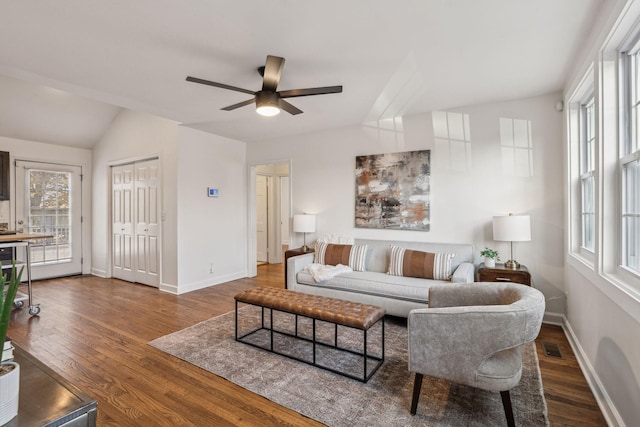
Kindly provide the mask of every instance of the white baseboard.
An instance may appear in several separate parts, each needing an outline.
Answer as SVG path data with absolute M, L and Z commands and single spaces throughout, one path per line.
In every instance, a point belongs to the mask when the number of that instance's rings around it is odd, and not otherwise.
M 172 284 L 161 283 L 159 286 L 159 290 L 165 292 L 177 295 L 177 286 Z
M 247 271 L 241 271 L 239 272 L 231 273 L 223 276 L 219 276 L 205 280 L 181 285 L 177 287 L 173 286 L 171 290 L 163 288 L 165 285 L 161 286 L 161 290 L 177 294 L 182 294 L 205 288 L 227 282 L 247 277 Z
M 626 425 L 620 415 L 598 376 L 572 329 L 570 324 L 564 315 L 562 325 L 571 347 L 584 374 L 588 384 L 599 406 L 608 425 L 618 427 L 625 427 Z
M 99 277 L 104 278 L 108 278 L 107 273 L 106 271 L 94 268 L 91 268 L 90 274 Z
M 564 327 L 565 318 L 564 314 L 561 313 L 545 312 L 543 319 L 543 323 L 555 325 Z

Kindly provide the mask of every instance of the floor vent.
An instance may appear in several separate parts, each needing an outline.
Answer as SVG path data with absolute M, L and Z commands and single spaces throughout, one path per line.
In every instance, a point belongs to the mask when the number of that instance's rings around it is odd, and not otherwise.
M 543 348 L 546 356 L 563 359 L 563 357 L 561 353 L 558 345 L 554 343 L 544 342 L 543 343 Z

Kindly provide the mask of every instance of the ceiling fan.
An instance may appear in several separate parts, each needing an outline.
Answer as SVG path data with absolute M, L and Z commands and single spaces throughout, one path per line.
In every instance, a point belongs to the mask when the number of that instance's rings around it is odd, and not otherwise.
M 258 68 L 258 72 L 263 76 L 263 85 L 260 91 L 253 91 L 225 84 L 188 76 L 187 81 L 226 89 L 253 95 L 251 99 L 222 108 L 222 110 L 231 111 L 241 107 L 255 103 L 257 113 L 266 116 L 273 116 L 279 114 L 280 110 L 284 110 L 293 115 L 304 112 L 283 99 L 288 98 L 335 93 L 342 93 L 342 86 L 335 86 L 277 91 L 276 90 L 280 80 L 285 59 L 281 57 L 267 55 L 265 66 Z

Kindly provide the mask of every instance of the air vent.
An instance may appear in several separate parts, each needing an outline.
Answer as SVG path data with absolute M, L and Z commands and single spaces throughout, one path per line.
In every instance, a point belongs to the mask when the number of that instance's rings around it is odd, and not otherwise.
M 558 345 L 554 343 L 544 342 L 542 344 L 546 356 L 551 357 L 558 358 L 562 359 L 563 357 Z

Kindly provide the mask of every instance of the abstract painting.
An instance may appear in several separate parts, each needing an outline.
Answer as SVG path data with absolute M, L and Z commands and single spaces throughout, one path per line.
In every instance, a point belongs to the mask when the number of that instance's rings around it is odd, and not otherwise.
M 355 173 L 356 183 L 355 224 L 356 228 L 396 229 L 401 230 L 430 231 L 430 150 L 416 151 L 360 156 L 356 156 L 356 166 Z

